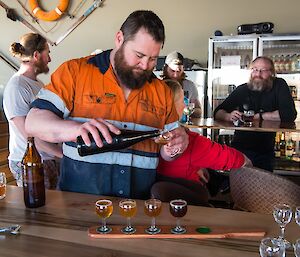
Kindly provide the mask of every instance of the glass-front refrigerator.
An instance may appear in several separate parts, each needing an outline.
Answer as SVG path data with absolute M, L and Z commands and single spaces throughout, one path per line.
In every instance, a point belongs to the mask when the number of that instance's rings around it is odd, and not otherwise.
M 204 115 L 209 118 L 213 116 L 213 111 L 235 88 L 248 80 L 249 76 L 249 67 L 250 63 L 257 55 L 258 35 L 242 35 L 240 36 L 223 36 L 213 37 L 209 39 L 208 62 L 208 76 L 207 101 L 206 106 L 207 111 Z
M 296 35 L 263 35 L 259 37 L 258 54 L 261 55 L 267 56 L 273 60 L 277 76 L 282 78 L 286 81 L 289 86 L 298 113 L 296 121 L 300 121 L 300 34 Z

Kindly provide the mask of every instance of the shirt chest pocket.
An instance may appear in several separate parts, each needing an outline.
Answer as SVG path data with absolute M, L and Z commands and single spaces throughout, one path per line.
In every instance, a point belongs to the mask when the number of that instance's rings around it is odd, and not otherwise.
M 96 95 L 92 94 L 84 95 L 83 100 L 83 104 L 100 105 L 98 104 L 111 105 L 116 103 L 116 95 L 110 93 L 106 93 L 101 95 Z
M 147 115 L 155 116 L 159 118 L 159 117 L 163 117 L 165 113 L 165 109 L 148 101 L 144 100 L 139 100 L 139 105 L 143 113 Z

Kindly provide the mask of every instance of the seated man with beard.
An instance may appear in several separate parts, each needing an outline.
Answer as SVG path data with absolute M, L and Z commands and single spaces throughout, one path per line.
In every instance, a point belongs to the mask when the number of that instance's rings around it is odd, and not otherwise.
M 297 115 L 294 102 L 290 93 L 287 83 L 282 79 L 275 76 L 275 70 L 272 60 L 264 56 L 260 56 L 253 60 L 251 64 L 251 73 L 249 82 L 240 86 L 229 95 L 222 104 L 217 107 L 214 112 L 214 118 L 218 120 L 233 121 L 233 122 L 242 118 L 242 112 L 245 110 L 254 110 L 255 114 L 254 119 L 281 121 L 284 122 L 291 122 L 295 120 Z M 275 132 L 235 131 L 234 137 L 231 145 L 245 154 L 252 162 L 255 167 L 261 168 L 269 171 L 273 171 L 274 154 Z

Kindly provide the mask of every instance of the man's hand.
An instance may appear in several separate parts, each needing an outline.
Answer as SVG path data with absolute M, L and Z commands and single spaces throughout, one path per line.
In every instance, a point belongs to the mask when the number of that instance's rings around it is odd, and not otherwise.
M 242 118 L 242 113 L 236 110 L 232 111 L 230 114 L 229 112 L 228 120 L 230 121 L 234 121 L 232 122 L 239 120 L 243 119 Z
M 189 142 L 189 138 L 187 133 L 186 132 L 184 127 L 180 127 L 175 129 L 170 132 L 172 134 L 171 139 L 168 143 L 161 148 L 161 154 L 162 158 L 168 161 L 172 160 L 175 156 L 177 157 L 181 154 L 187 149 Z
M 208 183 L 209 179 L 209 174 L 207 170 L 205 169 L 200 169 L 197 171 L 198 177 L 199 175 L 199 180 L 200 184 L 204 185 L 204 184 Z
M 104 138 L 108 143 L 112 143 L 112 138 L 110 134 L 110 131 L 114 133 L 115 134 L 120 134 L 121 132 L 119 129 L 110 123 L 101 118 L 96 118 L 98 119 L 92 119 L 87 122 L 81 124 L 78 128 L 78 135 L 82 136 L 83 139 L 86 145 L 90 145 L 91 143 L 87 133 L 91 133 L 98 147 L 102 147 L 103 145 L 101 138 L 99 134 L 100 132 Z

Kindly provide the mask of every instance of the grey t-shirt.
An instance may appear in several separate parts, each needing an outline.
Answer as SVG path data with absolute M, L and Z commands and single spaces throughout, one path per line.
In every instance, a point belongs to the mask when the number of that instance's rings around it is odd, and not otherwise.
M 30 109 L 30 105 L 32 101 L 36 99 L 36 95 L 43 86 L 43 83 L 40 81 L 33 80 L 21 74 L 17 73 L 11 77 L 6 86 L 4 90 L 3 101 L 3 106 L 5 114 L 9 124 L 9 132 L 10 136 L 9 143 L 9 155 L 8 159 L 14 161 L 21 161 L 25 152 L 27 144 L 27 140 L 19 131 L 12 121 L 13 118 L 16 117 L 26 116 Z

